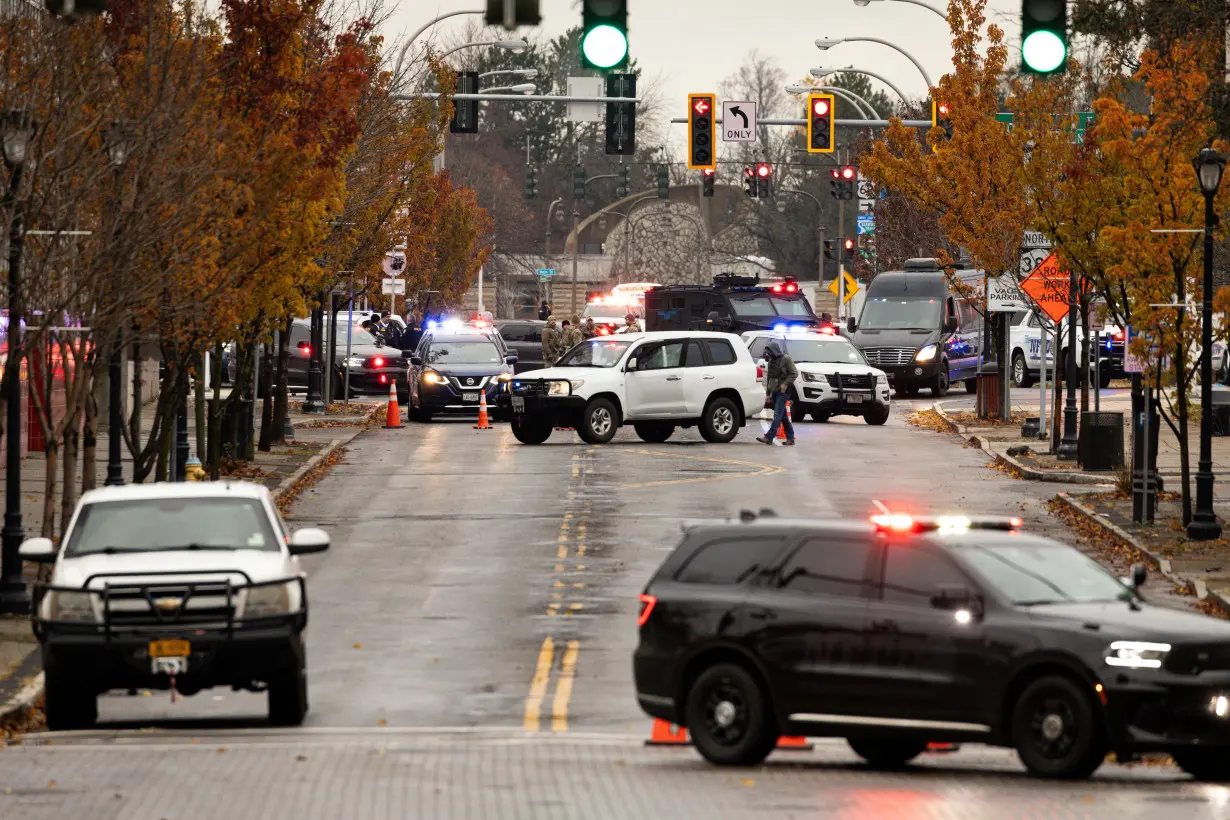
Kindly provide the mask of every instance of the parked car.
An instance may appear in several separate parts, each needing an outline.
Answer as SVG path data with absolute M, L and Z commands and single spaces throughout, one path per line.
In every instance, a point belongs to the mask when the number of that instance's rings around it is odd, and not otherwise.
M 408 415 L 412 421 L 428 422 L 436 415 L 473 415 L 478 413 L 482 397 L 486 395 L 488 404 L 493 404 L 500 385 L 512 377 L 517 358 L 506 346 L 498 330 L 459 327 L 448 331 L 433 330 L 425 333 L 415 351 L 409 351 L 409 384 Z
M 541 341 L 542 332 L 547 322 L 534 320 L 496 320 L 494 324 L 507 344 L 512 355 L 516 355 L 518 360 L 515 366 L 516 373 L 543 368 L 544 364 Z
M 266 487 L 252 483 L 228 482 L 140 484 L 94 489 L 82 495 L 58 549 L 49 538 L 30 538 L 18 550 L 25 561 L 53 564 L 49 582 L 36 586 L 33 626 L 40 643 L 45 677 L 45 715 L 52 730 L 86 729 L 97 721 L 97 696 L 111 689 L 170 689 L 187 696 L 215 686 L 268 692 L 269 719 L 277 725 L 300 725 L 308 709 L 303 632 L 307 622 L 306 581 L 297 556 L 327 550 L 330 537 L 320 529 L 287 530 Z
M 622 424 L 632 424 L 640 438 L 649 442 L 665 442 L 678 427 L 698 426 L 706 441 L 722 444 L 733 440 L 748 418 L 763 409 L 765 396 L 756 376 L 756 367 L 740 338 L 724 333 L 670 331 L 595 337 L 573 347 L 551 368 L 521 374 L 506 383 L 498 395 L 499 418 L 511 421 L 514 436 L 524 444 L 542 444 L 556 427 L 574 427 L 583 440 L 593 444 L 608 443 Z
M 401 350 L 381 344 L 374 336 L 357 325 L 350 326 L 348 338 L 347 321 L 344 317 L 338 320 L 334 334 L 335 346 L 334 369 L 326 376 L 334 380 L 332 395 L 341 398 L 349 369 L 349 386 L 351 394 L 388 396 L 390 382 L 396 384 L 400 404 L 407 402 L 406 369 Z M 290 339 L 290 357 L 288 365 L 288 386 L 307 389 L 311 354 L 309 319 L 296 319 L 292 324 Z M 322 359 L 322 371 L 327 365 L 327 359 Z

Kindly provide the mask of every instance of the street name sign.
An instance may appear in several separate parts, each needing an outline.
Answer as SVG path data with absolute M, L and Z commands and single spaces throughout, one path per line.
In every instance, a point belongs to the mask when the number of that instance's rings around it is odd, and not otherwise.
M 1070 274 L 1061 270 L 1057 257 L 1052 253 L 1045 258 L 1021 284 L 1021 288 L 1053 322 L 1060 322 L 1069 312 L 1070 284 Z
M 720 125 L 723 141 L 750 143 L 757 141 L 757 103 L 752 101 L 722 101 L 722 120 Z
M 857 282 L 849 272 L 843 270 L 842 275 L 844 282 L 844 302 L 848 303 L 853 296 L 860 290 Z M 841 279 L 835 278 L 830 284 L 828 289 L 834 296 L 841 297 L 839 285 Z
M 541 268 L 536 271 L 538 277 L 541 281 L 545 281 L 556 275 L 557 273 L 556 269 L 545 268 Z

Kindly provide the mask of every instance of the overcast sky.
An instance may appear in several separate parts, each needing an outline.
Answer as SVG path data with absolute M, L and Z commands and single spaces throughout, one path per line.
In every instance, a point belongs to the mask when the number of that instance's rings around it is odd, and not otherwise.
M 651 82 L 657 83 L 674 116 L 684 116 L 687 93 L 717 92 L 719 83 L 733 72 L 753 48 L 776 58 L 793 83 L 815 66 L 863 68 L 883 75 L 913 99 L 926 97 L 927 87 L 920 73 L 906 57 L 885 46 L 872 43 L 847 43 L 822 53 L 813 44 L 820 37 L 869 36 L 887 40 L 908 50 L 920 61 L 934 81 L 951 68 L 950 35 L 944 21 L 930 10 L 898 0 L 874 0 L 864 8 L 849 0 L 629 0 L 629 48 Z M 384 31 L 389 41 L 399 41 L 440 13 L 484 7 L 486 0 L 403 0 Z M 541 0 L 542 28 L 522 30 L 554 36 L 581 22 L 578 0 Z M 1004 28 L 1010 43 L 1019 40 L 1020 0 L 990 0 L 987 17 Z M 440 37 L 482 17 L 465 15 L 441 22 L 428 31 Z M 925 0 L 945 10 L 948 0 Z M 682 143 L 682 125 L 677 135 L 671 141 Z

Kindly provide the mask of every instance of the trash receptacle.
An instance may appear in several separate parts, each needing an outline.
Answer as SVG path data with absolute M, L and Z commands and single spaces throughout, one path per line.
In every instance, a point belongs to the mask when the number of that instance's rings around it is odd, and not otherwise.
M 1079 443 L 1080 464 L 1087 470 L 1094 471 L 1117 470 L 1124 465 L 1124 414 L 1120 412 L 1087 412 L 1082 415 Z

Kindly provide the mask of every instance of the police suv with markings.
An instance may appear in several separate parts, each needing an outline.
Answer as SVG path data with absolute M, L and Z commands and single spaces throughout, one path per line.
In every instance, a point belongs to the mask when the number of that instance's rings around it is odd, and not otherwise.
M 796 422 L 804 421 L 808 415 L 822 423 L 837 415 L 861 416 L 868 424 L 883 425 L 890 416 L 890 391 L 886 373 L 871 366 L 862 352 L 848 340 L 826 326 L 818 330 L 756 331 L 743 334 L 743 338 L 758 366 L 758 377 L 762 379 L 767 364 L 763 353 L 769 341 L 776 340 L 796 364 L 801 378 L 790 389 L 791 419 Z
M 97 696 L 111 689 L 168 689 L 188 696 L 217 685 L 268 693 L 269 720 L 277 725 L 300 725 L 308 710 L 304 633 L 307 621 L 306 585 L 297 556 L 327 550 L 330 538 L 322 529 L 306 528 L 289 533 L 267 489 L 259 484 L 229 482 L 161 483 L 101 488 L 82 495 L 58 550 L 48 538 L 29 538 L 18 550 L 23 560 L 53 564 L 49 583 L 36 585 L 33 627 L 40 642 L 45 678 L 45 714 L 52 730 L 88 729 L 97 719 Z
M 925 519 L 887 513 L 868 521 L 785 520 L 764 511 L 729 521 L 685 526 L 684 537 L 640 595 L 639 642 L 634 655 L 634 678 L 640 706 L 654 717 L 685 726 L 701 755 L 717 765 L 753 765 L 766 758 L 782 735 L 839 736 L 872 766 L 899 767 L 923 752 L 929 742 L 978 742 L 1014 748 L 1030 773 L 1047 778 L 1085 778 L 1094 772 L 1112 750 L 1122 762 L 1145 752 L 1166 752 L 1196 779 L 1230 781 L 1230 623 L 1204 615 L 1150 605 L 1138 595 L 1146 576 L 1143 565 L 1133 567 L 1131 579 L 1117 579 L 1080 550 L 1020 531 L 1021 521 L 955 517 Z
M 497 398 L 497 418 L 509 420 L 515 437 L 524 444 L 542 444 L 557 427 L 573 427 L 584 441 L 594 444 L 609 442 L 622 424 L 631 424 L 640 438 L 648 442 L 665 442 L 678 427 L 697 426 L 707 442 L 724 443 L 733 440 L 748 418 L 763 408 L 765 396 L 756 376 L 756 367 L 740 338 L 730 334 L 698 331 L 639 333 L 595 337 L 571 348 L 552 368 L 522 373 L 505 382 Z

